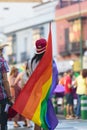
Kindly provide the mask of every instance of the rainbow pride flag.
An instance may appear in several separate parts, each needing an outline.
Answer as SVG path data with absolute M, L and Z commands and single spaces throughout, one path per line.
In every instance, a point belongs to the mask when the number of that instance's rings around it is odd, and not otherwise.
M 23 89 L 15 102 L 13 106 L 13 109 L 17 111 L 18 113 L 31 120 L 36 124 L 40 126 L 45 129 L 54 130 L 54 129 L 57 125 L 58 124 L 58 120 L 54 111 L 54 109 L 51 100 L 51 95 L 54 90 L 55 84 L 52 88 L 52 80 L 53 72 L 52 74 L 53 67 L 52 50 L 52 41 L 51 30 L 51 26 L 50 29 L 48 38 L 47 49 L 45 53 L 35 70 L 32 74 L 31 76 L 25 85 Z

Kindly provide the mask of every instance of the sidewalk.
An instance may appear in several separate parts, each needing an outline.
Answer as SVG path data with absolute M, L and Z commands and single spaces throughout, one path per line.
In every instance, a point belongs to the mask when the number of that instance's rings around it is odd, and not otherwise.
M 74 120 L 76 119 L 72 120 L 59 120 L 59 124 L 56 129 L 57 130 L 87 130 L 87 119 L 86 121 L 82 120 L 78 119 L 80 120 Z
M 18 122 L 21 126 L 22 127 L 14 128 L 13 123 L 13 121 L 8 121 L 8 130 L 34 130 L 34 125 L 31 121 L 31 123 L 33 127 L 31 128 L 23 127 L 23 121 L 20 121 Z
M 82 119 L 75 120 L 77 119 L 71 120 L 59 119 L 59 123 L 55 130 L 87 130 L 87 120 L 80 120 Z M 21 130 L 34 130 L 34 123 L 33 125 L 32 123 L 33 127 L 31 128 L 29 128 L 23 127 L 23 122 L 19 122 L 19 124 L 22 126 L 19 128 L 15 128 L 13 127 L 13 123 L 14 122 L 10 121 L 8 123 L 8 130 L 18 130 L 16 129 Z

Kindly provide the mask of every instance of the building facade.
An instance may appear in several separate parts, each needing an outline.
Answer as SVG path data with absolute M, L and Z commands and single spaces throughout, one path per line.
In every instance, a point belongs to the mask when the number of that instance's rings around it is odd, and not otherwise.
M 33 7 L 34 13 L 34 14 L 31 18 L 27 19 L 24 19 L 24 20 L 11 25 L 5 28 L 4 31 L 5 35 L 7 35 L 9 46 L 10 44 L 10 50 L 12 50 L 8 52 L 8 56 L 9 62 L 10 64 L 17 63 L 15 64 L 22 63 L 28 59 L 30 59 L 33 55 L 35 51 L 34 48 L 35 41 L 39 38 L 43 38 L 42 37 L 47 39 L 48 38 L 49 26 L 50 21 L 52 24 L 52 32 L 53 48 L 53 56 L 54 58 L 56 54 L 57 55 L 56 34 L 56 28 L 54 18 L 55 20 L 55 8 L 57 4 L 58 1 L 56 0 L 55 1 L 51 1 L 40 4 L 37 5 Z
M 73 0 L 69 1 L 65 0 L 60 0 L 60 5 L 59 3 L 56 7 L 55 17 L 57 33 L 57 43 L 58 55 L 57 59 L 62 62 L 66 60 L 67 61 L 72 60 L 73 62 L 72 66 L 74 71 L 78 71 L 83 67 L 84 63 L 84 54 L 86 53 L 87 47 L 87 1 L 85 0 Z

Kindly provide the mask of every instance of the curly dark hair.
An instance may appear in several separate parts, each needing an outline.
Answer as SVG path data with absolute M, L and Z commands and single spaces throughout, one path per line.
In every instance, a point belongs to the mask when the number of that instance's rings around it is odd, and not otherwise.
M 82 71 L 82 75 L 84 79 L 85 78 L 87 77 L 87 69 L 83 69 Z
M 31 61 L 31 69 L 32 67 L 33 61 L 35 60 L 36 63 L 41 60 L 45 52 L 44 52 L 40 54 L 35 54 Z

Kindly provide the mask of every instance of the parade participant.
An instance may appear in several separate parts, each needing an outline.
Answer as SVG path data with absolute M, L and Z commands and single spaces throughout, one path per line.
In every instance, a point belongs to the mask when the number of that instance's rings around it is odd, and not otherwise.
M 73 103 L 73 99 L 72 88 L 72 72 L 73 71 L 69 70 L 68 69 L 67 74 L 64 79 L 65 95 L 66 101 L 66 119 L 73 119 L 74 117 Z
M 39 63 L 43 56 L 46 50 L 47 42 L 45 39 L 40 39 L 36 41 L 35 44 L 36 48 L 36 52 L 29 65 L 30 73 L 31 75 Z M 56 71 L 55 73 L 57 74 L 53 77 L 56 78 L 52 80 L 54 80 L 53 83 L 53 84 L 56 88 L 56 86 L 58 79 L 58 73 L 55 62 L 53 60 L 53 72 Z M 41 130 L 41 127 L 36 124 L 35 123 L 35 127 L 34 130 Z M 54 81 L 55 81 L 55 82 L 54 83 Z
M 21 90 L 21 89 L 17 83 L 15 83 L 16 78 L 18 74 L 18 69 L 16 67 L 12 66 L 9 77 L 8 78 L 9 83 L 10 87 L 11 95 L 13 98 L 13 104 L 15 100 L 19 94 Z M 19 114 L 15 114 L 17 115 L 13 118 L 14 122 L 14 127 L 16 127 L 16 128 L 21 126 L 18 124 L 19 116 Z
M 18 83 L 19 81 L 19 85 L 21 89 L 22 90 L 29 77 L 29 70 L 27 62 L 26 62 L 24 66 L 24 71 L 19 73 L 17 77 L 16 78 L 15 83 Z M 25 127 L 31 128 L 32 126 L 30 123 L 29 119 L 23 117 L 24 124 L 22 125 Z
M 5 112 L 6 103 L 7 105 L 9 101 L 10 103 L 12 98 L 11 96 L 9 84 L 7 76 L 7 73 L 9 70 L 7 62 L 4 58 L 3 55 L 4 47 L 8 45 L 6 44 L 0 44 L 0 116 L 1 130 L 7 130 L 7 122 L 8 118 L 8 114 L 9 113 Z
M 35 44 L 36 48 L 36 53 L 32 59 L 30 64 L 29 65 L 31 75 L 42 58 L 46 50 L 46 40 L 44 39 L 39 39 L 41 40 L 37 40 Z M 41 126 L 40 128 L 39 126 L 35 124 L 35 126 L 34 130 L 41 130 Z M 39 48 L 40 45 L 40 50 Z
M 87 69 L 84 69 L 80 71 L 80 75 L 76 78 L 75 83 L 76 88 L 77 100 L 77 104 L 76 115 L 76 119 L 79 119 L 81 115 L 81 98 L 83 95 L 87 95 Z

